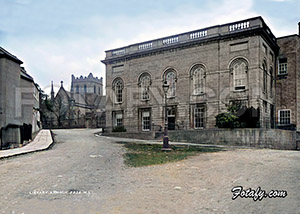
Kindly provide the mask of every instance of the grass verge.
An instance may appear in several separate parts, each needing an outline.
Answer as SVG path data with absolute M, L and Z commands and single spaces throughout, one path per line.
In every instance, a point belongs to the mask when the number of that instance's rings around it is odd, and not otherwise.
M 173 151 L 165 152 L 162 151 L 162 145 L 154 144 L 140 144 L 128 142 L 116 142 L 122 144 L 126 147 L 127 151 L 124 155 L 125 161 L 125 165 L 133 167 L 138 167 L 150 165 L 163 164 L 168 162 L 172 162 L 182 160 L 189 156 L 196 155 L 200 153 L 213 152 L 224 151 L 224 149 L 217 147 L 211 147 L 195 146 L 183 145 L 171 146 L 172 150 Z

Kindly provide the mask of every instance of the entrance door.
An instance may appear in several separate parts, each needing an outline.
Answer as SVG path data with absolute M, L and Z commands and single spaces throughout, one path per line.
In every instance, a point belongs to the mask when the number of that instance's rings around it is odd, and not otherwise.
M 176 108 L 174 107 L 170 107 L 172 108 L 168 108 L 167 114 L 168 120 L 168 130 L 175 130 L 176 113 Z

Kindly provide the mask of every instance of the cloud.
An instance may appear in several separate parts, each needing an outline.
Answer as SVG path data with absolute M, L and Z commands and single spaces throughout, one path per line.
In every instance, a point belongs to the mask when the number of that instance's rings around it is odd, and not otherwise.
M 154 8 L 136 15 L 124 14 L 116 14 L 108 17 L 100 14 L 87 16 L 81 19 L 79 18 L 73 23 L 69 20 L 70 24 L 65 25 L 66 29 L 59 29 L 60 34 L 55 35 L 56 31 L 51 34 L 35 35 L 31 36 L 30 34 L 19 37 L 11 38 L 7 44 L 21 60 L 23 60 L 28 71 L 42 87 L 49 87 L 51 80 L 58 85 L 62 79 L 66 89 L 69 89 L 70 83 L 71 75 L 79 76 L 81 75 L 85 76 L 92 72 L 94 76 L 105 77 L 105 66 L 99 61 L 105 59 L 105 50 L 117 48 L 135 43 L 141 42 L 193 30 L 244 19 L 259 15 L 253 9 L 253 0 L 238 1 L 232 0 L 223 0 L 221 1 L 213 0 L 211 1 L 200 1 L 183 3 L 179 4 L 168 11 Z M 52 26 L 54 30 L 56 26 Z M 24 0 L 21 2 L 28 2 Z

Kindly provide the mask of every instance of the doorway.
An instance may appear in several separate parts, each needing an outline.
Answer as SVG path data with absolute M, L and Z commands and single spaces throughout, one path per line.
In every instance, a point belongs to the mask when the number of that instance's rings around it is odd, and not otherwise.
M 169 130 L 175 130 L 176 113 L 176 107 L 174 106 L 172 107 L 168 107 L 167 112 L 168 129 Z

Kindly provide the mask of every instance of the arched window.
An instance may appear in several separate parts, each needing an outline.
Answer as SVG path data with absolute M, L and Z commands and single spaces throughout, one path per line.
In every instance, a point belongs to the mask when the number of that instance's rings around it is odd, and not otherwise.
M 114 80 L 113 85 L 113 89 L 115 96 L 115 102 L 117 103 L 121 103 L 122 101 L 123 95 L 122 97 L 124 85 L 123 84 L 123 80 L 120 78 L 118 78 Z
M 247 74 L 248 66 L 247 62 L 243 59 L 241 58 L 237 58 L 239 59 L 236 59 L 232 62 L 230 67 L 231 73 L 233 76 L 233 84 L 234 90 L 241 90 L 246 89 L 247 81 Z
M 167 96 L 168 98 L 175 97 L 176 95 L 176 83 L 177 79 L 175 71 L 172 69 L 170 69 L 166 71 L 164 77 L 164 81 L 167 81 L 167 83 L 169 86 L 168 93 L 167 91 Z
M 87 87 L 88 86 L 84 85 L 84 93 L 87 93 Z
M 150 96 L 149 91 L 151 83 L 151 78 L 149 74 L 148 73 L 144 73 L 140 76 L 139 81 L 139 86 L 141 90 L 141 99 L 144 100 L 149 100 L 150 98 Z
M 193 67 L 191 71 L 192 89 L 192 93 L 195 95 L 203 94 L 204 93 L 205 81 L 205 68 L 201 65 L 197 65 Z
M 265 61 L 263 64 L 263 91 L 266 92 L 267 92 L 267 67 Z

